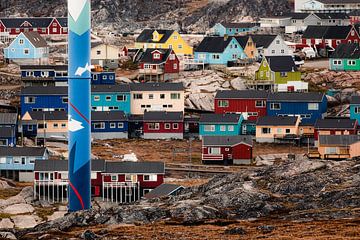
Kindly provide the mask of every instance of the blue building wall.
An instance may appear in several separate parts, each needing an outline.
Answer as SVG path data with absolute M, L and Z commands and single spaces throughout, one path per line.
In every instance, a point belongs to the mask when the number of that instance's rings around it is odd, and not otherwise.
M 130 99 L 131 95 L 129 92 L 125 93 L 115 93 L 111 92 L 107 93 L 99 93 L 93 92 L 91 96 L 91 102 L 92 110 L 95 111 L 111 111 L 113 110 L 118 111 L 122 111 L 126 114 L 130 114 Z M 118 96 L 122 96 L 125 97 L 124 101 L 118 101 Z M 107 101 L 107 97 L 111 97 L 111 99 Z
M 0 163 L 0 170 L 14 170 L 29 171 L 33 171 L 34 169 L 34 162 L 29 162 L 32 161 L 39 160 L 43 160 L 47 158 L 47 156 L 42 157 L 40 156 L 28 156 L 20 157 L 10 156 L 6 156 L 6 163 Z M 19 161 L 19 163 L 15 163 L 15 159 Z
M 91 130 L 92 133 L 96 133 L 117 132 L 128 132 L 128 123 L 127 121 L 92 121 Z M 105 128 L 103 129 L 95 129 L 93 124 L 100 123 L 102 122 L 105 124 Z M 110 124 L 113 123 L 115 123 L 115 128 L 110 128 Z M 118 123 L 123 123 L 123 127 L 121 128 L 118 127 Z
M 322 102 L 317 104 L 319 104 L 319 106 L 318 110 L 309 110 L 308 108 L 308 104 L 312 102 L 283 102 L 269 101 L 268 99 L 267 106 L 267 115 L 271 116 L 286 115 L 300 115 L 301 117 L 301 121 L 302 123 L 311 124 L 315 124 L 316 120 L 318 119 L 322 119 L 326 113 L 327 111 L 327 101 L 326 97 L 324 97 Z M 280 103 L 281 105 L 281 109 L 279 110 L 275 110 L 271 109 L 271 104 L 273 103 Z
M 350 107 L 350 118 L 353 119 L 357 120 L 360 125 L 360 104 L 351 104 Z
M 240 33 L 249 32 L 253 32 L 257 30 L 258 28 L 259 27 L 245 28 L 227 28 L 222 25 L 223 24 L 217 23 L 214 27 L 214 31 L 216 35 L 220 36 L 224 36 L 225 34 L 229 36 L 234 36 Z
M 36 137 L 37 135 L 37 124 L 23 124 L 22 127 L 22 129 L 24 137 Z
M 0 139 L 2 142 L 2 146 L 16 146 L 17 125 L 11 124 L 1 124 L 0 126 L 0 130 L 2 128 L 11 128 L 11 136 L 1 136 L 0 134 Z
M 102 85 L 100 84 L 107 85 L 114 85 L 115 83 L 115 73 L 113 72 L 92 72 L 91 75 L 92 75 L 92 79 L 91 84 L 96 85 Z
M 59 109 L 64 109 L 66 112 L 68 109 L 68 103 L 63 101 L 63 100 L 67 99 L 67 95 L 22 95 L 21 98 L 21 116 L 23 116 L 26 112 L 31 111 L 35 108 L 39 108 L 44 109 L 44 108 Z M 26 103 L 25 100 L 26 97 L 35 97 L 35 102 L 33 103 Z
M 35 48 L 25 36 L 23 33 L 20 33 L 7 48 L 4 49 L 4 57 L 10 59 L 31 59 L 46 58 L 48 57 L 48 53 L 47 48 Z M 25 49 L 27 49 L 29 54 L 25 54 Z
M 246 54 L 240 45 L 235 38 L 232 38 L 231 42 L 229 44 L 225 49 L 223 53 L 219 53 L 199 52 L 195 52 L 194 60 L 202 61 L 206 64 L 215 65 L 227 65 L 229 61 L 234 61 L 238 59 L 238 58 L 243 59 L 247 58 Z M 219 55 L 219 59 L 214 59 L 214 55 Z M 205 56 L 205 58 L 203 57 L 201 56 Z
M 199 135 L 202 136 L 228 136 L 241 135 L 242 131 L 242 126 L 243 116 L 241 116 L 238 123 L 237 124 L 217 123 L 199 123 Z M 214 131 L 205 131 L 205 126 L 207 126 L 208 125 L 214 125 L 215 127 Z M 229 126 L 233 126 L 234 131 L 229 131 Z M 225 126 L 225 131 L 221 131 L 221 127 L 224 126 Z

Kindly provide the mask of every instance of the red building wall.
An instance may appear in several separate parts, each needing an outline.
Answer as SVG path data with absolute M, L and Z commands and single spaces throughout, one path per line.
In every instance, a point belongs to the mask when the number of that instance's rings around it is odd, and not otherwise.
M 180 64 L 179 60 L 176 55 L 175 55 L 175 59 L 174 60 L 170 60 L 170 58 L 168 58 L 165 64 L 165 65 L 164 69 L 165 73 L 179 73 L 180 69 L 179 71 L 179 62 Z M 174 64 L 176 64 L 176 68 L 174 68 Z M 174 54 L 176 53 L 172 52 L 172 54 Z
M 345 135 L 343 134 L 347 131 L 352 135 L 356 134 L 356 127 L 355 129 L 349 130 L 338 130 L 340 129 L 336 130 L 337 129 L 331 130 L 327 130 L 315 129 L 314 135 L 314 139 L 317 140 L 319 139 L 319 131 L 323 132 L 327 132 L 330 135 L 335 135 L 337 131 L 338 132 L 341 132 L 341 135 Z
M 223 147 L 225 146 L 220 147 L 221 149 L 221 154 L 223 155 L 223 159 L 225 160 L 242 159 L 251 159 L 252 157 L 252 147 L 249 146 L 244 144 L 238 144 L 238 145 L 231 147 L 233 146 L 229 146 Z M 214 147 L 203 147 L 202 149 L 202 153 L 204 154 L 208 154 L 209 153 L 209 149 Z
M 61 34 L 61 27 L 59 23 L 55 18 L 51 23 L 48 28 L 49 34 Z
M 184 129 L 184 127 L 183 122 L 159 122 L 159 129 L 157 130 L 153 130 L 149 129 L 149 126 L 147 122 L 144 122 L 143 129 L 144 133 L 183 133 Z M 173 123 L 177 123 L 178 125 L 178 129 L 174 129 L 173 127 Z M 170 124 L 170 129 L 165 129 L 165 124 L 168 123 Z

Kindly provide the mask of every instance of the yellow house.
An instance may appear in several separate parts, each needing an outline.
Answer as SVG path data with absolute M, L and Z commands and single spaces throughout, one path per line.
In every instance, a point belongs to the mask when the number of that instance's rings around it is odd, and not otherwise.
M 326 159 L 350 159 L 360 157 L 360 135 L 319 135 L 318 151 L 317 155 L 313 153 L 310 157 Z
M 258 118 L 256 125 L 256 142 L 261 142 L 261 143 L 265 142 L 269 143 L 289 141 L 295 141 L 299 136 L 299 130 L 300 118 L 297 116 L 264 116 Z
M 187 43 L 180 35 L 177 31 L 171 30 L 161 30 L 145 29 L 137 38 L 135 42 L 135 48 L 156 48 L 165 49 L 172 48 L 177 55 L 193 55 L 193 48 L 187 44 Z

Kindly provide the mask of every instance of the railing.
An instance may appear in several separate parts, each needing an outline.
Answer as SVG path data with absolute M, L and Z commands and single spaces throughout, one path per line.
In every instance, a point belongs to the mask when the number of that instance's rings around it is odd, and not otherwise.
M 315 151 L 311 151 L 307 154 L 308 156 L 308 158 L 321 158 L 321 156 L 319 152 Z
M 164 69 L 139 69 L 139 73 L 144 74 L 162 74 L 164 73 Z
M 113 202 L 118 203 L 127 203 L 134 202 L 140 199 L 141 197 L 140 189 L 140 185 L 139 182 L 105 182 L 103 183 L 102 196 L 102 200 L 105 201 Z
M 223 154 L 202 154 L 202 160 L 224 160 L 224 158 Z
M 347 159 L 351 158 L 351 155 L 349 154 L 344 154 L 338 153 L 340 154 L 334 153 L 336 154 L 326 154 L 324 155 L 325 159 Z
M 46 201 L 54 203 L 55 202 L 66 202 L 68 197 L 67 198 L 68 180 L 66 179 L 47 179 L 43 180 L 34 180 L 34 199 L 37 199 Z

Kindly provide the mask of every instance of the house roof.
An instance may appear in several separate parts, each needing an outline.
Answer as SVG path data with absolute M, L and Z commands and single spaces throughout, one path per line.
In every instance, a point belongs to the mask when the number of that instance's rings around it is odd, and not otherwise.
M 0 125 L 15 125 L 17 123 L 18 115 L 17 113 L 0 113 Z
M 53 18 L 49 17 L 34 17 L 32 18 L 0 18 L 0 21 L 2 21 L 6 28 L 20 28 L 20 27 L 23 23 L 27 21 L 28 22 L 32 25 L 27 27 L 30 28 L 47 28 L 53 20 Z
M 15 137 L 13 132 L 13 128 L 12 127 L 8 127 L 2 126 L 0 128 L 0 138 L 8 138 Z
M 163 197 L 168 196 L 172 194 L 177 191 L 184 189 L 185 188 L 180 185 L 172 184 L 166 184 L 164 183 L 152 190 L 144 196 L 145 198 L 150 199 Z
M 358 43 L 342 43 L 338 45 L 335 50 L 331 56 L 331 58 L 338 58 L 345 59 L 343 58 L 350 59 L 359 59 L 360 57 L 360 48 Z
M 44 156 L 46 149 L 47 148 L 39 147 L 5 147 L 1 146 L 0 149 L 0 156 L 39 156 L 40 157 Z
M 241 22 L 237 23 L 233 22 L 224 22 L 220 24 L 226 28 L 252 28 L 258 26 L 258 24 L 257 23 L 247 22 Z
M 146 63 L 156 64 L 160 64 L 166 62 L 172 51 L 172 49 L 160 49 L 148 48 L 141 56 L 139 60 L 139 62 Z M 153 59 L 153 52 L 156 51 L 160 53 L 160 54 L 164 56 L 160 59 Z
M 64 71 L 68 71 L 68 65 L 20 65 L 20 70 L 53 70 Z
M 146 122 L 159 121 L 167 121 L 178 122 L 182 122 L 184 118 L 183 117 L 183 112 L 175 112 L 157 111 L 145 111 L 144 114 L 143 120 Z
M 36 160 L 35 162 L 34 171 L 59 171 L 63 172 L 64 171 L 68 171 L 68 160 Z M 92 171 L 103 172 L 105 169 L 105 161 L 96 159 L 97 160 L 91 160 L 91 169 Z
M 131 91 L 184 91 L 184 88 L 182 83 L 169 83 L 162 82 L 158 83 L 131 83 L 130 86 Z
M 268 97 L 268 101 L 285 102 L 322 102 L 323 99 L 325 95 L 323 93 L 319 92 L 308 92 L 304 93 L 296 92 L 273 92 L 275 93 L 270 93 Z
M 319 138 L 319 145 L 341 146 L 347 146 L 360 141 L 360 135 L 320 135 Z
M 328 118 L 324 119 L 318 119 L 315 124 L 314 127 L 317 129 L 328 129 L 332 130 L 333 129 L 352 129 L 356 128 L 357 124 L 357 121 L 354 119 L 336 118 Z
M 303 13 L 294 12 L 290 13 L 286 13 L 286 16 L 288 16 L 292 18 L 293 19 L 299 19 L 299 20 L 307 18 L 310 14 L 311 13 Z
M 127 121 L 127 117 L 125 113 L 122 111 L 92 111 L 91 114 L 91 120 L 94 121 Z
M 221 91 L 217 91 L 215 98 L 216 99 L 265 99 L 267 98 L 269 93 L 267 91 L 253 90 L 219 90 Z
M 360 96 L 352 96 L 350 102 L 350 104 L 360 104 Z
M 105 172 L 108 173 L 139 173 L 160 174 L 164 174 L 165 172 L 165 164 L 162 162 L 121 162 L 110 161 L 106 162 L 106 168 Z
M 302 38 L 306 38 L 308 39 L 312 38 L 319 39 L 346 39 L 346 38 L 353 27 L 351 26 L 319 26 L 315 25 L 317 26 L 308 26 L 304 32 Z
M 129 84 L 118 84 L 114 85 L 92 85 L 91 87 L 91 91 L 95 93 L 101 93 L 118 92 L 116 93 L 123 92 L 130 92 L 130 88 Z
M 292 56 L 266 56 L 266 59 L 268 63 L 271 70 L 275 72 L 288 72 L 297 71 L 297 68 L 294 61 Z
M 239 44 L 240 44 L 243 49 L 245 49 L 248 41 L 249 41 L 249 36 L 235 36 L 235 38 Z
M 62 86 L 45 86 L 47 87 L 41 86 L 28 86 L 30 87 L 25 87 L 21 89 L 21 95 L 67 95 L 68 93 L 68 87 Z
M 268 48 L 270 45 L 274 40 L 277 36 L 278 35 L 250 35 L 255 43 L 257 48 L 261 48 L 260 47 L 264 48 Z
M 253 143 L 252 136 L 246 135 L 240 135 L 236 136 L 203 136 L 203 146 L 232 146 L 237 145 L 241 143 L 245 144 L 249 146 L 253 146 Z
M 218 53 L 222 53 L 227 47 L 233 38 L 234 37 L 205 37 L 196 49 L 195 52 L 203 52 Z
M 68 119 L 67 114 L 65 111 L 32 111 L 27 113 L 31 114 L 30 115 L 32 120 L 44 120 L 45 118 L 45 121 L 58 120 L 66 120 Z
M 321 19 L 325 19 L 323 20 L 330 19 L 349 19 L 349 15 L 348 15 L 345 13 L 314 13 L 314 15 L 315 15 Z
M 136 42 L 153 43 L 153 32 L 156 30 L 158 33 L 163 35 L 159 42 L 155 42 L 158 43 L 165 43 L 170 37 L 174 32 L 174 30 L 170 30 L 154 29 L 144 29 L 138 37 L 137 36 Z
M 261 116 L 263 117 L 259 117 L 256 124 L 258 126 L 292 126 L 296 125 L 297 121 L 298 121 L 298 117 L 292 116 Z
M 102 42 L 91 42 L 91 48 L 95 48 L 95 47 L 105 44 Z
M 57 18 L 56 18 L 59 23 L 62 27 L 68 27 L 68 18 L 66 17 L 59 17 Z
M 28 39 L 35 48 L 39 48 L 48 47 L 48 45 L 44 38 L 37 32 L 32 31 L 30 32 L 23 32 L 24 36 Z
M 206 114 L 202 114 L 199 121 L 201 123 L 222 123 L 226 124 L 226 123 L 230 124 L 232 123 L 236 124 L 239 122 L 241 115 L 242 114 L 223 114 L 210 113 Z
M 350 16 L 360 16 L 360 9 L 355 9 L 357 10 L 354 10 L 347 14 Z

